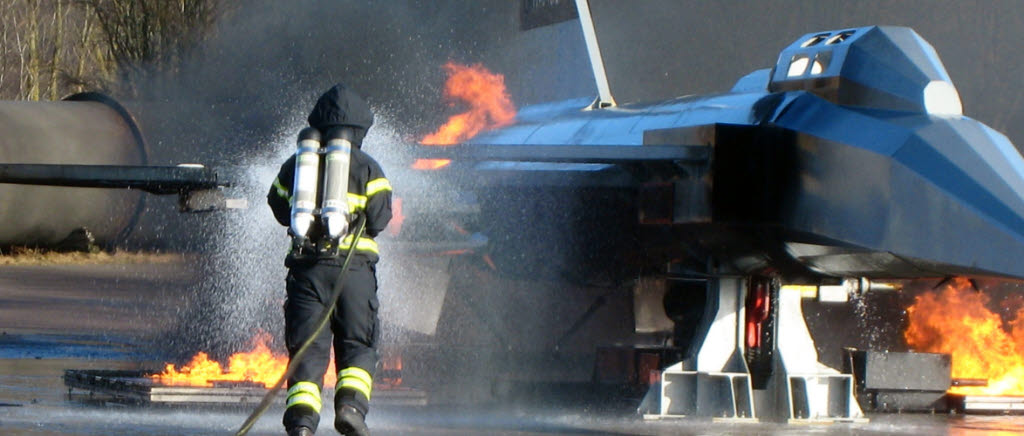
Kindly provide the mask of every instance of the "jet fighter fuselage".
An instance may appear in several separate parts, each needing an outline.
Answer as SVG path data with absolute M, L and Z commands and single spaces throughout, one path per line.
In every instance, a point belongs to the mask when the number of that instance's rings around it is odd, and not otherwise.
M 681 97 L 653 104 L 630 104 L 605 108 L 588 107 L 586 99 L 523 107 L 513 126 L 484 133 L 456 147 L 424 152 L 449 156 L 455 161 L 447 174 L 476 192 L 484 215 L 482 230 L 501 253 L 503 247 L 532 256 L 571 258 L 603 270 L 615 264 L 642 270 L 666 269 L 702 273 L 780 274 L 799 277 L 913 278 L 956 275 L 1024 277 L 1024 163 L 1024 159 L 1006 136 L 963 114 L 959 95 L 932 47 L 908 27 L 869 27 L 807 34 L 782 51 L 775 66 L 744 76 L 727 94 Z M 552 239 L 551 231 L 571 237 Z

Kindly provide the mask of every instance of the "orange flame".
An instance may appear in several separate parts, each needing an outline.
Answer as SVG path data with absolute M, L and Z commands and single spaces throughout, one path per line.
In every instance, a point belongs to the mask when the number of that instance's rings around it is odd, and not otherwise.
M 396 236 L 400 234 L 406 217 L 403 211 L 403 199 L 398 196 L 394 196 L 392 203 L 392 218 L 387 225 L 386 229 L 389 234 Z
M 420 143 L 428 145 L 451 145 L 471 138 L 483 130 L 512 124 L 517 112 L 506 91 L 503 76 L 491 72 L 480 64 L 468 66 L 447 62 L 444 67 L 448 74 L 444 92 L 445 98 L 464 101 L 469 107 L 467 111 L 453 116 L 435 132 L 424 137 Z
M 272 339 L 270 333 L 260 332 L 251 340 L 251 351 L 233 353 L 229 358 L 226 371 L 219 362 L 210 359 L 206 352 L 198 352 L 189 363 L 178 369 L 172 364 L 167 364 L 163 373 L 151 375 L 151 379 L 164 385 L 179 386 L 212 386 L 216 382 L 249 382 L 260 383 L 270 389 L 287 369 L 288 359 L 287 355 L 272 352 L 269 345 Z M 324 386 L 333 386 L 336 382 L 336 372 L 333 368 L 333 358 L 325 377 Z
M 967 280 L 957 278 L 937 292 L 927 292 L 915 298 L 915 302 L 907 309 L 909 324 L 903 336 L 912 350 L 926 352 L 947 353 L 952 355 L 952 377 L 956 378 L 988 380 L 988 387 L 955 387 L 950 389 L 951 393 L 970 395 L 1024 395 L 1024 307 L 1017 312 L 1014 319 L 1008 323 L 1010 331 L 1005 330 L 1001 317 L 987 308 L 989 297 L 974 290 Z
M 442 168 L 450 164 L 452 160 L 448 159 L 433 159 L 419 158 L 421 159 L 416 159 L 410 168 L 418 170 L 434 170 Z
M 380 371 L 378 371 L 378 378 L 374 382 L 382 387 L 396 388 L 402 386 L 402 370 L 403 366 L 401 354 L 393 350 L 382 350 L 380 357 Z

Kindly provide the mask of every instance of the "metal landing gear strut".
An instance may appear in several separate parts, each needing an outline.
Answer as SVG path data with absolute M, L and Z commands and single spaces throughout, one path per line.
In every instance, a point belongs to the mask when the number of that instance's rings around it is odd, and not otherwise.
M 776 278 L 720 277 L 708 281 L 708 307 L 700 332 L 707 332 L 695 356 L 666 368 L 662 374 L 660 409 L 647 418 L 702 417 L 733 421 L 827 422 L 866 420 L 854 397 L 852 376 L 819 363 L 814 344 L 804 320 L 800 302 L 801 298 L 833 298 L 837 301 L 845 301 L 846 290 L 854 291 L 866 288 L 868 284 L 836 286 L 783 286 Z M 834 297 L 843 293 L 843 299 Z

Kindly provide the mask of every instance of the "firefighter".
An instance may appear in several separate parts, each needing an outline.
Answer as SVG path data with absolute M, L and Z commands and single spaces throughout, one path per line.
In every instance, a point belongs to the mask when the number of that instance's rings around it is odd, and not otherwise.
M 347 199 L 350 213 L 365 215 L 365 235 L 357 241 L 353 241 L 351 232 L 335 247 L 325 247 L 314 244 L 326 231 L 317 219 L 307 232 L 309 244 L 294 246 L 284 261 L 289 270 L 286 280 L 285 338 L 290 357 L 295 355 L 301 345 L 312 333 L 340 274 L 345 254 L 354 242 L 356 249 L 343 279 L 343 288 L 330 323 L 330 329 L 316 338 L 288 382 L 287 399 L 283 422 L 288 435 L 312 435 L 317 429 L 320 418 L 322 381 L 327 368 L 333 339 L 338 380 L 335 393 L 335 427 L 342 435 L 369 435 L 364 419 L 369 407 L 374 373 L 379 359 L 376 348 L 379 337 L 378 302 L 375 268 L 379 253 L 373 237 L 386 228 L 391 216 L 391 186 L 376 161 L 360 149 L 363 138 L 373 122 L 373 114 L 365 100 L 342 84 L 337 84 L 319 98 L 308 118 L 309 125 L 325 135 L 337 126 L 354 128 L 350 158 Z M 282 166 L 268 194 L 268 202 L 278 222 L 288 227 L 290 223 L 292 191 L 296 157 L 292 155 Z

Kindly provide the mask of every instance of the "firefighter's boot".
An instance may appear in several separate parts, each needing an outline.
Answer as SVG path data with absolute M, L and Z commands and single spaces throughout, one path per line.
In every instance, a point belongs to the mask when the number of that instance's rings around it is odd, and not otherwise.
M 368 428 L 365 423 L 364 414 L 351 405 L 343 405 L 336 411 L 335 424 L 336 430 L 341 434 L 347 436 L 370 436 Z
M 304 426 L 300 426 L 291 429 L 287 431 L 287 436 L 313 436 L 314 432 L 308 427 Z

